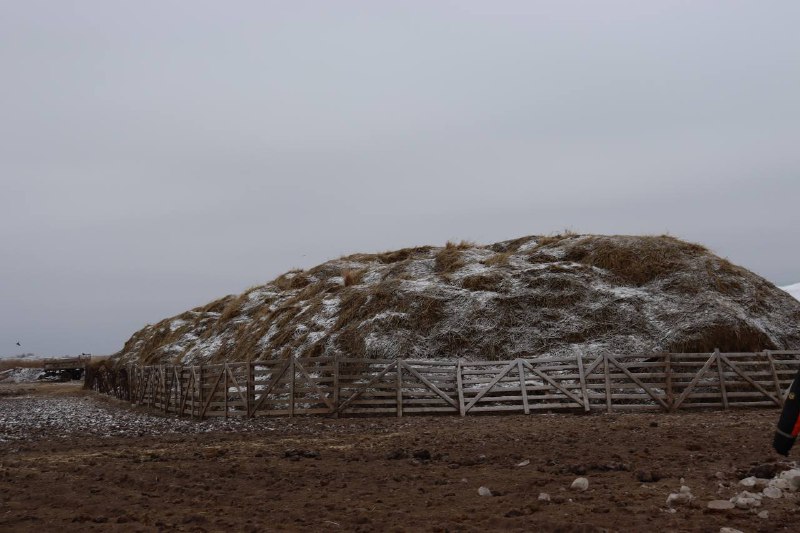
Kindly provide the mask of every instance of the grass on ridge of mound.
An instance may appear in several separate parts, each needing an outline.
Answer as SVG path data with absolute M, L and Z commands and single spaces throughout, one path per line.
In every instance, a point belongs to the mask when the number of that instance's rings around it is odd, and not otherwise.
M 365 269 L 357 269 L 359 270 L 348 269 L 343 272 L 342 275 L 345 287 L 347 287 L 361 283 L 363 276 L 366 271 Z
M 435 261 L 435 270 L 437 273 L 444 274 L 452 273 L 465 265 L 461 256 L 461 252 L 466 249 L 475 248 L 476 244 L 466 241 L 462 241 L 458 244 L 448 241 L 445 246 L 436 254 Z
M 691 260 L 709 252 L 706 248 L 698 244 L 688 243 L 667 235 L 657 236 L 629 237 L 619 236 L 612 237 L 604 236 L 585 236 L 574 243 L 566 246 L 565 259 L 582 263 L 609 271 L 622 280 L 633 285 L 640 286 L 681 269 Z

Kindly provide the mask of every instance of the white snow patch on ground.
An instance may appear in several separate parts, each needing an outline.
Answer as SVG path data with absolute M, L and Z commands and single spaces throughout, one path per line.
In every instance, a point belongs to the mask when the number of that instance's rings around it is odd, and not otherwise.
M 15 383 L 23 383 L 34 382 L 43 374 L 43 370 L 40 368 L 14 368 L 0 373 L 0 381 Z
M 171 321 L 169 326 L 171 332 L 174 332 L 179 329 L 183 326 L 188 323 L 188 321 L 180 319 L 176 319 Z
M 519 253 L 523 253 L 531 250 L 537 247 L 538 246 L 538 242 L 536 240 L 532 239 L 531 240 L 519 246 L 518 250 L 516 251 Z

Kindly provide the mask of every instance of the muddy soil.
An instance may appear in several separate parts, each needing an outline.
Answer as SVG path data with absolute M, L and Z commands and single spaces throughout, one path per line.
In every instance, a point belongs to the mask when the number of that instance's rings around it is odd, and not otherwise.
M 76 384 L 4 385 L 0 400 L 0 531 L 259 531 L 272 530 L 301 531 L 719 531 L 723 526 L 745 531 L 797 531 L 800 527 L 800 497 L 767 498 L 758 509 L 713 511 L 705 507 L 709 500 L 727 499 L 744 489 L 738 482 L 755 466 L 763 477 L 791 465 L 771 451 L 770 442 L 779 411 L 772 409 L 663 414 L 620 414 L 341 419 L 302 418 L 196 422 L 161 416 L 81 391 Z M 666 496 L 680 489 L 682 477 L 696 499 L 669 509 Z M 579 475 L 590 481 L 584 493 L 569 489 Z M 479 496 L 479 487 L 487 487 L 493 496 Z M 539 501 L 540 492 L 549 494 L 550 501 Z

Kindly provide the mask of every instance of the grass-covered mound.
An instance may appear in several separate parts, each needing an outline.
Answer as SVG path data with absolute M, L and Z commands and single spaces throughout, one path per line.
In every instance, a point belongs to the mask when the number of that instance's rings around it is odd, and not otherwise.
M 568 234 L 526 237 L 485 246 L 465 242 L 438 247 L 427 246 L 377 254 L 357 254 L 330 261 L 306 271 L 292 271 L 236 296 L 228 296 L 136 332 L 116 356 L 118 362 L 197 364 L 203 362 L 258 360 L 289 356 L 345 355 L 369 358 L 438 358 L 501 359 L 567 352 L 579 347 L 588 353 L 611 352 L 627 354 L 661 351 L 746 351 L 800 347 L 800 303 L 768 281 L 709 252 L 706 248 L 667 236 L 607 236 Z

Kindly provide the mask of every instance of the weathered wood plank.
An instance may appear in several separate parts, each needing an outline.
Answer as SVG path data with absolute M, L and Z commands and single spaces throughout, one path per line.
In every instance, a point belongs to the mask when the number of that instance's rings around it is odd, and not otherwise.
M 452 406 L 457 409 L 458 407 L 455 400 L 443 392 L 415 369 L 403 361 L 399 359 L 398 372 L 400 372 L 401 368 L 404 368 L 421 381 L 444 400 Z
M 481 398 L 494 387 L 497 382 L 503 377 L 515 366 L 516 362 L 512 360 L 512 362 L 506 365 L 488 386 L 480 391 L 467 405 L 464 412 L 468 412 L 477 402 Z
M 586 377 L 584 372 L 583 357 L 582 351 L 580 349 L 576 349 L 576 360 L 578 368 L 578 371 L 580 378 L 581 391 L 584 405 L 584 409 L 587 413 L 590 410 L 588 396 L 586 386 Z
M 686 397 L 696 385 L 709 368 L 714 361 L 715 358 L 713 356 L 709 357 L 703 366 L 700 370 L 695 376 L 689 384 L 683 391 L 675 403 L 674 409 L 678 409 L 685 399 Z
M 754 381 L 742 371 L 729 359 L 724 355 L 720 354 L 721 359 L 731 368 L 736 372 L 744 379 L 771 400 L 775 402 L 778 406 L 782 405 L 780 400 L 776 398 L 771 394 L 763 387 Z
M 650 388 L 631 373 L 613 357 L 609 355 L 609 361 L 620 369 L 633 381 L 640 387 L 650 396 L 659 403 L 666 409 L 670 409 L 664 400 L 660 396 L 655 394 Z

